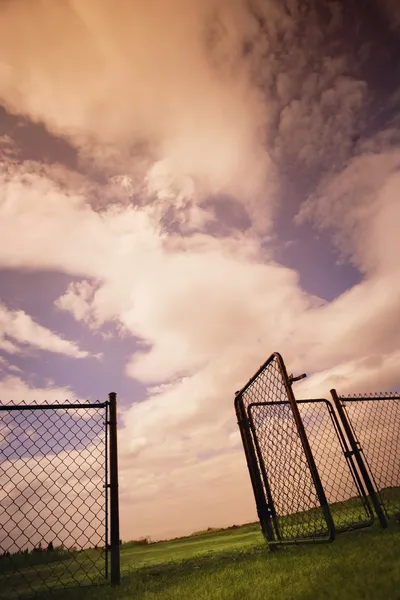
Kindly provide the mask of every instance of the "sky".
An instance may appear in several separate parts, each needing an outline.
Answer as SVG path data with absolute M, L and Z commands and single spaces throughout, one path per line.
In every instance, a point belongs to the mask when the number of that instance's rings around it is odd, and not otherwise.
M 121 537 L 125 540 L 147 536 L 156 539 L 255 520 L 255 508 L 233 408 L 234 395 L 274 350 L 282 354 L 290 372 L 309 374 L 295 389 L 297 397 L 326 396 L 333 386 L 340 392 L 395 390 L 400 385 L 400 239 L 398 235 L 400 172 L 400 9 L 397 0 L 128 0 L 1 0 L 0 7 L 0 401 L 105 399 L 111 390 L 118 393 L 120 472 Z

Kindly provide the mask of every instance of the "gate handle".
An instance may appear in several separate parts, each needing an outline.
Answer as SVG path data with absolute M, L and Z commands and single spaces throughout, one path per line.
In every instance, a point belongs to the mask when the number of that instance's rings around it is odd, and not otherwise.
M 307 375 L 308 374 L 304 373 L 300 375 L 295 377 L 291 373 L 289 376 L 289 382 L 292 386 L 292 383 L 298 381 L 307 377 Z

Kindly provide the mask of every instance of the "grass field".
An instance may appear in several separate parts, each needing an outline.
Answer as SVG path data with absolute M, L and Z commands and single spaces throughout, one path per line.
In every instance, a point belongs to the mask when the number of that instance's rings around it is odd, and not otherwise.
M 333 544 L 290 547 L 271 554 L 263 541 L 258 525 L 248 525 L 235 529 L 213 532 L 182 539 L 157 543 L 146 546 L 132 544 L 122 548 L 121 555 L 122 580 L 120 587 L 113 589 L 107 585 L 41 594 L 36 597 L 57 600 L 170 600 L 174 599 L 215 600 L 251 600 L 273 598 L 277 600 L 340 599 L 400 600 L 400 526 L 394 523 L 388 530 L 382 530 L 376 526 L 365 530 L 341 534 Z M 89 558 L 89 553 L 82 553 L 81 567 L 89 568 L 94 555 Z M 10 598 L 6 591 L 3 586 L 0 592 L 0 598 Z M 62 568 L 62 562 L 56 566 Z

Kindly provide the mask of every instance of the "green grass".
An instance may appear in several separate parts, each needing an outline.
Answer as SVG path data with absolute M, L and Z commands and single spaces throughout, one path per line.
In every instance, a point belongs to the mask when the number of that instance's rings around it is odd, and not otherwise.
M 301 540 L 312 538 L 317 539 L 327 539 L 328 535 L 328 527 L 321 507 L 316 507 L 305 511 L 291 514 L 278 516 L 277 521 L 280 535 L 282 540 L 285 541 L 292 539 Z M 364 501 L 358 496 L 340 502 L 330 503 L 329 505 L 335 528 L 337 533 L 371 524 L 376 517 L 372 517 L 373 509 L 373 503 L 369 497 L 369 511 L 367 510 Z M 400 487 L 385 488 L 381 493 L 381 497 L 384 501 L 386 511 L 389 519 L 394 518 L 399 515 L 400 507 Z
M 387 531 L 375 527 L 340 535 L 334 543 L 285 548 L 273 553 L 269 552 L 257 525 L 253 524 L 230 530 L 215 531 L 186 538 L 147 545 L 129 545 L 121 550 L 122 581 L 118 588 L 113 589 L 109 586 L 73 589 L 49 594 L 39 594 L 39 598 L 57 600 L 172 600 L 262 600 L 270 598 L 277 600 L 340 600 L 400 600 L 400 527 L 394 523 Z M 89 568 L 94 555 L 89 559 L 89 553 L 82 553 L 81 562 Z M 4 587 L 0 588 L 0 598 L 12 598 L 6 594 Z M 63 563 L 56 563 L 58 569 Z

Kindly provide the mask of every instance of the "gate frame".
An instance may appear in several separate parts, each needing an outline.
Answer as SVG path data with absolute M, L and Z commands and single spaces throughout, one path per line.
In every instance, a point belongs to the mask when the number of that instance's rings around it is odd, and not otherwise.
M 353 453 L 349 448 L 346 438 L 344 434 L 337 415 L 334 410 L 332 403 L 327 398 L 318 398 L 314 399 L 302 399 L 296 400 L 297 405 L 302 404 L 321 404 L 325 405 L 334 431 L 338 440 L 340 449 L 345 459 L 351 476 L 355 485 L 356 490 L 367 515 L 369 520 L 354 523 L 345 527 L 338 527 L 334 525 L 336 534 L 342 533 L 348 531 L 365 528 L 373 525 L 375 520 L 375 516 L 371 506 L 364 486 L 353 460 Z M 252 412 L 253 407 L 281 405 L 289 406 L 289 401 L 284 401 L 276 402 L 271 401 L 267 402 L 253 402 L 248 405 L 249 419 L 257 452 L 260 469 L 266 478 L 266 470 L 254 423 Z M 329 541 L 325 538 L 320 538 L 320 540 L 305 540 L 306 542 Z M 283 541 L 285 544 L 290 542 Z M 297 541 L 296 543 L 305 543 Z
M 271 548 L 277 545 L 288 545 L 305 543 L 332 542 L 335 538 L 336 532 L 330 509 L 300 414 L 292 388 L 292 384 L 295 378 L 289 377 L 282 357 L 279 352 L 274 352 L 261 366 L 242 389 L 236 392 L 234 404 L 248 467 L 255 497 L 258 514 L 263 532 Z M 328 534 L 326 538 L 306 538 L 299 540 L 279 540 L 279 529 L 275 529 L 276 539 L 274 533 L 276 515 L 270 487 L 263 463 L 258 460 L 254 447 L 258 438 L 251 433 L 248 411 L 249 407 L 245 407 L 242 396 L 258 376 L 276 359 L 286 393 L 287 401 L 291 410 L 317 496 L 327 526 Z M 263 482 L 260 476 L 260 469 L 263 476 Z M 271 404 L 280 405 L 279 401 Z M 265 495 L 266 493 L 268 502 L 266 500 Z

